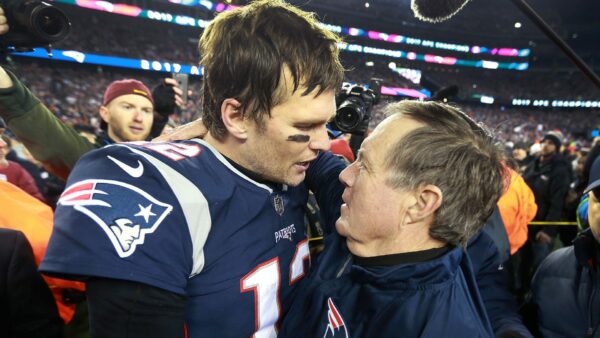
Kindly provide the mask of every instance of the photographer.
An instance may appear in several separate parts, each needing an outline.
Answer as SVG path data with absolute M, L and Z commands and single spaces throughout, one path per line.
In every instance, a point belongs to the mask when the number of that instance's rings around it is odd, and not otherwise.
M 105 91 L 102 105 L 99 109 L 102 130 L 92 142 L 80 135 L 70 126 L 63 123 L 26 88 L 14 74 L 0 67 L 0 115 L 5 121 L 12 133 L 21 140 L 34 157 L 41 162 L 48 170 L 62 179 L 66 179 L 75 162 L 85 153 L 93 149 L 117 142 L 142 141 L 160 134 L 168 120 L 168 116 L 174 112 L 175 106 L 182 106 L 182 93 L 174 79 L 167 78 L 151 92 L 142 82 L 131 79 L 112 82 Z M 0 38 L 10 31 L 3 8 L 0 8 Z

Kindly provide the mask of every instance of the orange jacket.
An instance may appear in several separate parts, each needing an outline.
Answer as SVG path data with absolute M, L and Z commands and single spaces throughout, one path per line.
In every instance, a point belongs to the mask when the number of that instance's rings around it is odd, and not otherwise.
M 511 248 L 510 253 L 513 254 L 527 241 L 528 233 L 528 224 L 535 216 L 537 212 L 537 206 L 535 202 L 535 198 L 532 191 L 519 174 L 513 170 L 509 169 L 511 173 L 511 182 L 508 188 L 499 200 L 498 205 L 501 217 L 505 226 Z
M 5 228 L 18 230 L 24 233 L 32 246 L 36 262 L 39 265 L 45 253 L 52 229 L 53 223 L 53 213 L 51 208 L 14 185 L 4 181 L 0 181 L 0 227 Z M 69 288 L 84 291 L 84 284 L 80 282 L 76 282 L 43 276 L 49 286 L 55 299 L 62 319 L 67 323 L 72 319 L 75 309 L 75 305 L 67 305 L 62 302 L 62 294 L 63 290 Z

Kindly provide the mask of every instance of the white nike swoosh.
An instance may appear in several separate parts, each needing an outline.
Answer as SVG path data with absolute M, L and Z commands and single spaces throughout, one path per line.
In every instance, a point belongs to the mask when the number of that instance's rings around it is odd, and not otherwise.
M 144 168 L 142 164 L 139 160 L 137 161 L 138 165 L 137 167 L 133 167 L 124 163 L 117 159 L 109 155 L 106 156 L 116 164 L 128 174 L 134 178 L 138 178 L 142 176 L 144 171 Z

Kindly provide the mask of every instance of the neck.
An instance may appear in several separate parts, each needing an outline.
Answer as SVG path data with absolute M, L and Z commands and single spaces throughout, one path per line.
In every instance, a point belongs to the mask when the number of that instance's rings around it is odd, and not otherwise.
M 8 160 L 5 159 L 7 158 L 2 158 L 4 159 L 0 159 L 0 167 L 4 168 L 8 166 Z
M 240 147 L 243 143 L 237 141 L 233 139 L 227 134 L 222 140 L 214 137 L 209 133 L 202 139 L 209 144 L 224 156 L 249 171 L 248 165 L 246 165 L 240 155 Z
M 348 243 L 350 251 L 357 256 L 366 257 L 382 256 L 427 250 L 439 248 L 448 245 L 444 242 L 431 238 L 428 232 L 429 226 L 422 224 L 414 224 L 409 226 L 405 226 L 403 230 L 393 238 L 386 237 L 379 240 L 369 242 L 365 244 L 361 243 Z
M 117 143 L 124 142 L 124 140 L 122 140 L 116 136 L 110 128 L 108 128 L 106 133 L 109 138 L 114 142 Z
M 553 157 L 554 157 L 555 153 L 551 153 L 551 154 L 544 155 L 544 154 L 541 155 L 540 160 L 541 162 L 545 162 L 549 160 Z

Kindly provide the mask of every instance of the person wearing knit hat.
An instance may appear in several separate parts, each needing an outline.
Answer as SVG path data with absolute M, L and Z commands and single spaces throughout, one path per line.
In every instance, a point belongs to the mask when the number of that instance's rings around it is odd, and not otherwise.
M 102 120 L 101 127 L 107 134 L 109 138 L 116 142 L 135 141 L 142 141 L 146 139 L 150 133 L 153 121 L 154 102 L 150 90 L 140 81 L 133 79 L 124 79 L 112 82 L 107 88 L 103 97 L 103 103 L 99 110 Z
M 101 118 L 101 132 L 93 134 L 91 138 L 81 135 L 69 125 L 62 122 L 21 82 L 16 74 L 0 66 L 0 118 L 4 119 L 7 127 L 19 139 L 27 140 L 26 146 L 33 157 L 42 163 L 46 170 L 60 178 L 66 180 L 72 168 L 82 155 L 91 150 L 117 142 L 144 141 L 160 135 L 170 115 L 176 112 L 176 106 L 183 105 L 182 92 L 173 78 L 165 78 L 151 90 L 139 81 L 131 79 L 115 81 L 110 84 L 103 95 L 102 104 L 98 111 Z M 6 18 L 0 11 L 0 21 Z M 90 97 L 96 94 L 90 92 Z
M 590 175 L 583 192 L 589 193 L 588 204 L 586 215 L 589 220 L 589 227 L 580 232 L 571 244 L 555 251 L 544 260 L 536 274 L 532 284 L 530 302 L 536 313 L 538 329 L 541 337 L 581 337 L 593 335 L 597 330 L 600 319 L 599 305 L 595 297 L 600 286 L 600 280 L 596 278 L 600 263 L 600 200 L 600 159 L 595 159 L 591 168 Z
M 534 220 L 540 222 L 554 222 L 561 221 L 565 207 L 565 199 L 573 176 L 571 164 L 559 153 L 563 138 L 559 131 L 550 131 L 545 134 L 541 142 L 540 156 L 528 165 L 523 174 L 523 178 L 534 193 L 535 201 L 538 206 L 538 210 Z M 557 232 L 557 226 L 550 225 L 542 227 L 530 227 L 529 241 L 526 250 L 528 257 L 524 262 L 531 264 L 523 269 L 525 273 L 523 277 L 524 286 L 527 287 L 533 274 L 543 259 L 551 252 Z
M 543 146 L 546 141 L 550 142 L 554 145 L 555 149 L 556 152 L 560 152 L 561 147 L 563 142 L 563 136 L 561 132 L 559 131 L 548 131 L 543 137 L 541 141 L 542 145 L 542 154 L 543 156 L 544 152 Z

